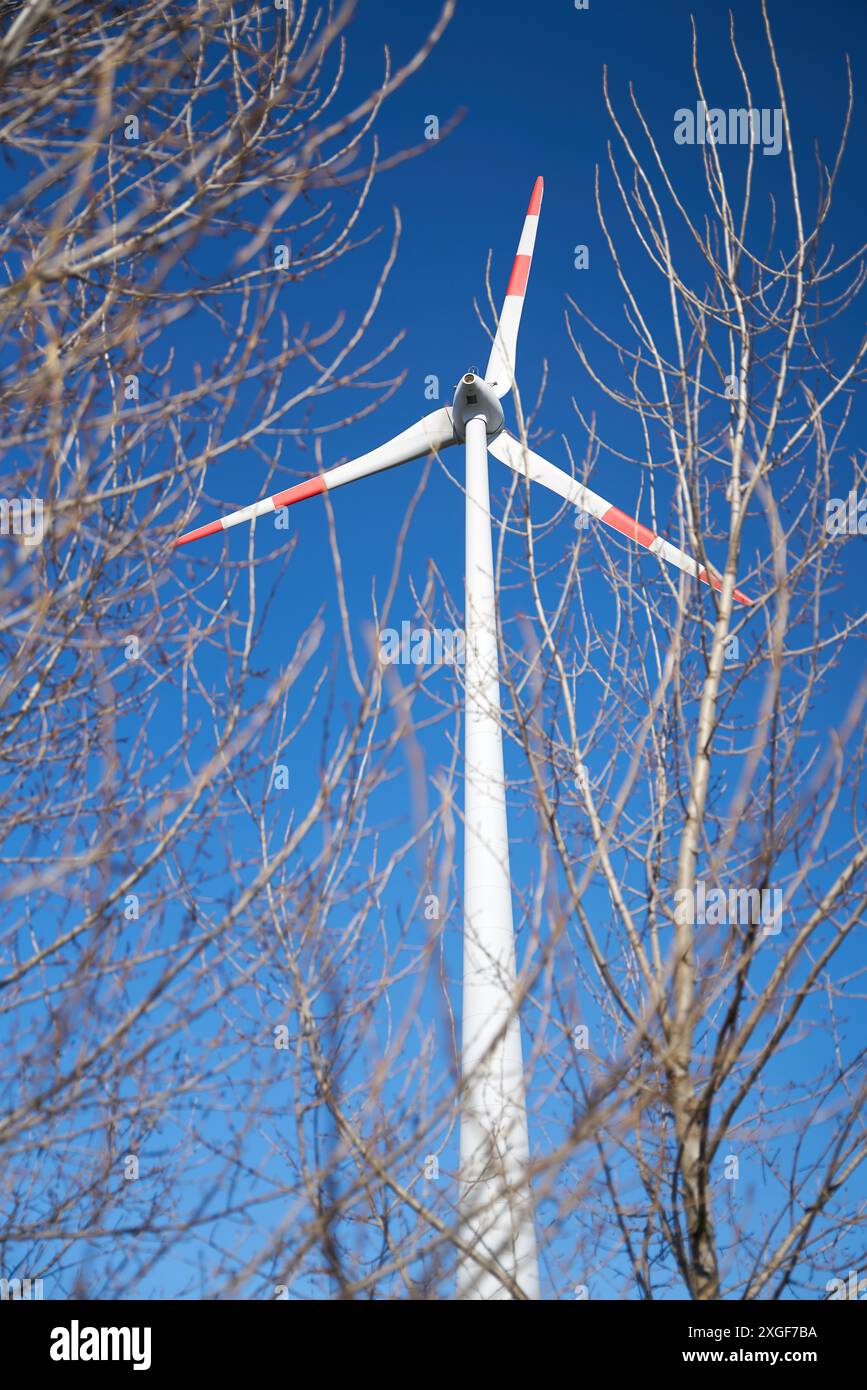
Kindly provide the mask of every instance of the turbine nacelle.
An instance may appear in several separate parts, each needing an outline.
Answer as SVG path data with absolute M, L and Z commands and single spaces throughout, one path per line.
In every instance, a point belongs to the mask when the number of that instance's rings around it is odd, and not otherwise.
M 484 417 L 487 434 L 489 441 L 496 437 L 504 426 L 504 414 L 499 398 L 492 387 L 474 372 L 470 371 L 463 376 L 457 386 L 452 408 L 452 414 L 455 436 L 458 441 L 464 442 L 467 422 L 473 418 Z

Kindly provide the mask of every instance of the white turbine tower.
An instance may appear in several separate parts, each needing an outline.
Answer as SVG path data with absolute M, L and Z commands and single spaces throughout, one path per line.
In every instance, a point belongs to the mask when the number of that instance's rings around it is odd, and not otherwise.
M 538 1264 L 528 1177 L 529 1149 L 519 1017 L 501 725 L 496 611 L 487 458 L 488 452 L 519 474 L 541 484 L 670 563 L 716 589 L 723 587 L 718 576 L 525 446 L 505 429 L 501 400 L 514 386 L 517 336 L 536 235 L 543 190 L 542 178 L 536 180 L 484 379 L 469 371 L 459 382 L 452 405 L 433 411 L 379 448 L 178 537 L 176 547 L 378 472 L 463 442 L 466 456 L 466 625 L 464 782 L 464 917 L 462 1006 L 460 1174 L 460 1236 L 463 1250 L 458 1263 L 457 1298 L 489 1300 L 539 1297 Z M 751 601 L 735 588 L 734 597 L 743 604 Z

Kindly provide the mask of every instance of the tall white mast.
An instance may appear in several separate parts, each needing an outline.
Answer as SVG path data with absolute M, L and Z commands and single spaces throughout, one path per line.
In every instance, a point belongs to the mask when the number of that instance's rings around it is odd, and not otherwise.
M 529 1150 L 520 1025 L 516 1010 L 516 967 L 505 790 L 487 454 L 488 422 L 483 414 L 466 421 L 466 616 L 464 794 L 464 935 L 463 939 L 462 1102 L 460 1141 L 461 1236 L 464 1242 L 486 1259 L 489 1269 L 467 1254 L 459 1258 L 457 1292 L 459 1299 L 507 1300 L 515 1295 L 497 1272 L 498 1267 L 531 1299 L 538 1298 L 539 1280 L 532 1212 L 527 1185 Z

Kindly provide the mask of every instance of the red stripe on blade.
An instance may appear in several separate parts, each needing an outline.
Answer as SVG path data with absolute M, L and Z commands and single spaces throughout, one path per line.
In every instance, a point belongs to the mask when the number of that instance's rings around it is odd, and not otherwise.
M 274 495 L 273 500 L 275 509 L 284 507 L 322 493 L 326 490 L 326 485 L 323 477 L 317 476 Z
M 531 261 L 531 256 L 517 255 L 514 262 L 513 268 L 506 292 L 506 296 L 513 295 L 523 297 L 527 285 Z
M 172 549 L 189 543 L 193 541 L 216 533 L 222 531 L 222 522 L 218 519 L 182 535 L 172 541 Z
M 721 591 L 722 583 L 720 579 L 714 574 L 709 574 L 704 566 L 699 571 L 698 578 L 718 591 Z M 751 605 L 753 600 L 736 588 L 733 591 L 733 598 L 738 602 L 747 606 Z
M 540 210 L 544 187 L 543 180 L 541 176 L 536 179 L 528 210 L 527 215 L 538 215 Z
M 623 513 L 618 508 L 611 506 L 602 518 L 605 523 L 613 527 L 625 535 L 649 548 L 657 538 L 653 532 L 639 522 Z

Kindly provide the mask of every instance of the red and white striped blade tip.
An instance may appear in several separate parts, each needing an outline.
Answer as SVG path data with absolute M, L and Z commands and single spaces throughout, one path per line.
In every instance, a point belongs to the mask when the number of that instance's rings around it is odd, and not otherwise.
M 176 548 L 217 532 L 222 532 L 224 528 L 219 520 L 217 520 L 183 534 L 179 537 L 174 538 L 171 542 L 171 548 Z
M 235 511 L 179 537 L 172 542 L 173 548 L 249 521 L 314 496 L 451 446 L 456 442 L 451 412 L 445 407 L 440 407 L 412 424 L 398 435 L 367 453 L 284 490 Z
M 539 176 L 535 182 L 514 261 L 484 378 L 501 398 L 511 390 L 515 379 L 515 361 L 519 328 L 532 261 L 544 187 L 543 177 Z
M 587 497 L 593 496 L 597 503 L 602 502 L 606 509 L 597 514 L 604 523 L 653 552 L 661 545 L 664 558 L 697 577 L 699 581 L 718 591 L 722 590 L 722 579 L 716 570 L 697 565 L 690 557 L 662 537 L 657 535 L 636 519 L 615 506 L 609 504 L 586 489 L 582 489 Z M 735 587 L 732 598 L 746 606 L 750 606 L 754 600 Z M 556 465 L 550 465 L 546 462 L 548 468 L 555 469 Z M 568 482 L 568 475 L 563 474 L 564 480 Z
M 709 575 L 703 566 L 698 577 L 703 582 L 707 583 L 717 591 L 722 590 L 722 583 L 718 576 L 712 574 Z M 738 602 L 746 606 L 752 605 L 754 600 L 740 590 L 736 588 L 733 591 L 733 598 Z
M 519 475 L 542 485 L 627 538 L 636 542 L 655 555 L 718 591 L 722 589 L 722 579 L 713 567 L 699 566 L 692 557 L 601 496 L 585 486 L 533 450 L 525 446 L 506 429 L 488 443 L 489 451 Z M 735 588 L 732 593 L 735 601 L 750 606 L 753 601 L 742 591 Z
M 232 513 L 201 526 L 174 539 L 171 544 L 171 548 L 177 548 L 191 542 L 229 529 L 233 526 L 293 504 L 326 491 L 326 483 L 323 475 L 319 475 Z

